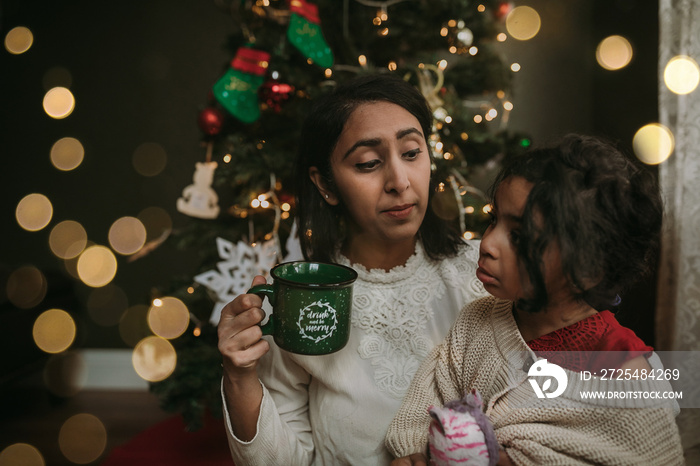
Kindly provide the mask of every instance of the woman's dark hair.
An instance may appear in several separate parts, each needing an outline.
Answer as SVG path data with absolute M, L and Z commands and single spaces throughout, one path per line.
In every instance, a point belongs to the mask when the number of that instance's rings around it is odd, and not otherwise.
M 542 309 L 548 300 L 543 274 L 543 253 L 552 240 L 560 247 L 562 270 L 572 287 L 575 297 L 600 310 L 618 304 L 620 295 L 639 279 L 650 271 L 658 250 L 663 213 L 663 205 L 658 184 L 654 176 L 637 161 L 627 157 L 612 145 L 600 139 L 588 136 L 567 135 L 557 146 L 532 150 L 507 161 L 491 188 L 492 197 L 502 181 L 512 177 L 521 177 L 534 184 L 525 204 L 518 245 L 519 256 L 533 286 L 533 295 L 516 303 L 524 310 L 535 311 Z
M 428 139 L 432 131 L 433 115 L 424 97 L 413 85 L 393 75 L 380 74 L 362 76 L 343 83 L 315 102 L 302 127 L 295 171 L 296 217 L 302 251 L 306 259 L 330 262 L 335 260 L 335 255 L 344 238 L 344 209 L 343 202 L 334 207 L 325 202 L 309 175 L 309 167 L 317 167 L 329 189 L 336 190 L 331 167 L 331 155 L 349 117 L 356 108 L 364 103 L 387 102 L 400 106 L 416 117 L 420 124 L 429 150 Z M 419 230 L 419 235 L 428 256 L 434 259 L 456 255 L 461 239 L 459 233 L 450 225 L 438 217 L 429 206 Z M 430 201 L 435 191 L 431 178 Z

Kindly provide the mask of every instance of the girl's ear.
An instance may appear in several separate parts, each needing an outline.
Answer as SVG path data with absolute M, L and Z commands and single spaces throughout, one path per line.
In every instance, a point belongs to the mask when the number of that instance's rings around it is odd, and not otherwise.
M 339 199 L 335 194 L 328 186 L 324 178 L 321 174 L 319 170 L 314 166 L 309 168 L 309 177 L 316 187 L 324 200 L 330 205 L 335 206 L 339 204 Z

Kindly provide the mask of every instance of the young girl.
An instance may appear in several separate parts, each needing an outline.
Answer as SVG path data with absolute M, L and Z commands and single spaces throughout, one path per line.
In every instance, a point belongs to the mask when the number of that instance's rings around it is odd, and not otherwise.
M 506 165 L 493 185 L 492 222 L 482 238 L 477 276 L 491 296 L 474 301 L 463 310 L 444 342 L 425 360 L 386 436 L 387 446 L 398 459 L 394 464 L 425 464 L 430 405 L 440 406 L 475 388 L 481 393 L 486 414 L 492 421 L 501 450 L 498 464 L 683 464 L 682 452 L 675 420 L 678 405 L 664 400 L 584 400 L 581 391 L 653 392 L 671 390 L 669 382 L 646 380 L 609 381 L 602 376 L 611 369 L 629 369 L 631 374 L 659 366 L 661 360 L 632 331 L 621 326 L 607 308 L 619 302 L 618 295 L 649 269 L 649 260 L 658 243 L 662 214 L 659 190 L 652 176 L 612 147 L 594 138 L 570 135 L 555 147 L 531 151 Z M 534 363 L 543 353 L 561 367 L 566 379 L 557 381 L 565 390 L 555 398 L 535 397 L 536 371 L 545 361 Z M 582 377 L 582 370 L 601 376 Z M 542 392 L 549 389 L 542 379 Z
M 385 433 L 422 359 L 444 338 L 462 306 L 486 293 L 476 278 L 465 288 L 462 277 L 475 275 L 479 245 L 466 244 L 457 232 L 453 232 L 428 209 L 434 190 L 431 180 L 431 156 L 428 143 L 433 116 L 423 96 L 410 84 L 391 76 L 368 76 L 339 87 L 316 105 L 306 120 L 300 140 L 297 170 L 297 217 L 304 256 L 310 260 L 337 262 L 354 268 L 359 276 L 354 285 L 350 340 L 342 350 L 326 356 L 303 356 L 285 352 L 262 336 L 258 324 L 264 316 L 258 295 L 241 295 L 224 308 L 218 330 L 224 369 L 222 387 L 229 444 L 236 465 L 376 465 L 389 464 L 392 458 L 383 443 Z M 264 283 L 263 277 L 256 277 L 254 284 Z

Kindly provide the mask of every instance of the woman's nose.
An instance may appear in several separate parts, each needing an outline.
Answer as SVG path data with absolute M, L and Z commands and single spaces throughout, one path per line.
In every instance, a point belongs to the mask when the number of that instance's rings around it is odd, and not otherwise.
M 386 165 L 386 172 L 385 191 L 390 192 L 394 191 L 398 193 L 402 193 L 410 186 L 410 182 L 408 174 L 408 169 L 399 161 L 393 161 Z

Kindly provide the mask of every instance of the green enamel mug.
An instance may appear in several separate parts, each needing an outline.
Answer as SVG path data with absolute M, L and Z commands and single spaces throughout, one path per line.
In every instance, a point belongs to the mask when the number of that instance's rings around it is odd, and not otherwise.
M 267 297 L 272 307 L 272 311 L 267 322 L 261 326 L 264 335 L 272 335 L 276 344 L 281 348 L 292 353 L 308 355 L 321 355 L 333 353 L 343 348 L 348 343 L 350 328 L 353 284 L 357 278 L 357 272 L 351 268 L 343 265 L 305 261 L 284 262 L 271 269 L 272 284 L 254 286 L 247 292 Z

